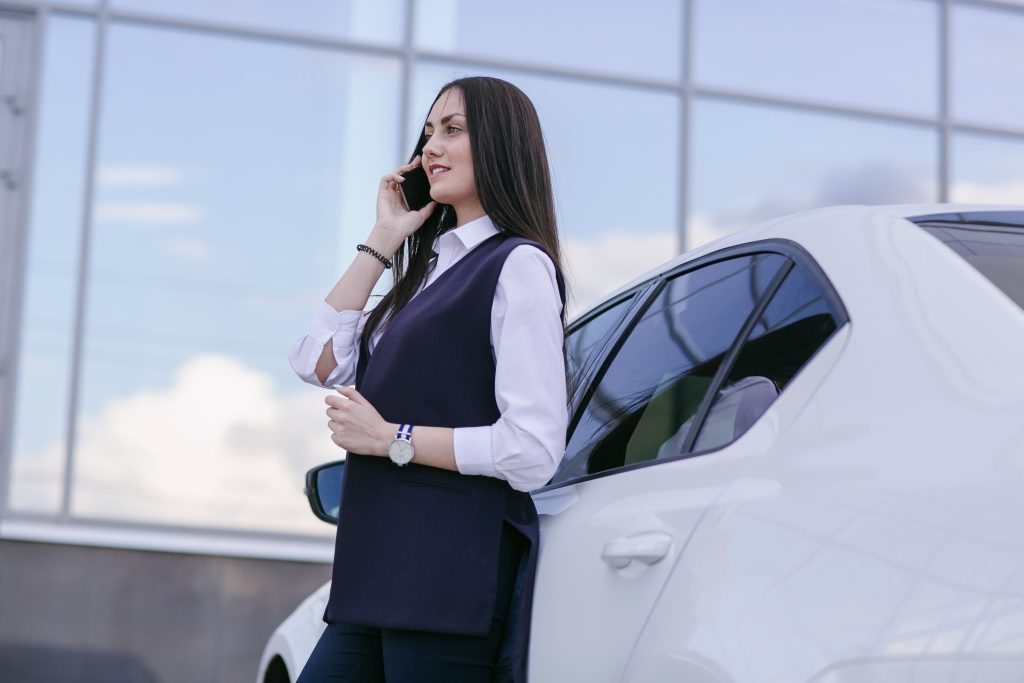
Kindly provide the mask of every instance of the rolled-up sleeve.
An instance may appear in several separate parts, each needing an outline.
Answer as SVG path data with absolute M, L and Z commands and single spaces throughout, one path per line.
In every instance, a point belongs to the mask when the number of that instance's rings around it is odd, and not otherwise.
M 501 415 L 496 423 L 488 426 L 454 428 L 453 442 L 457 467 L 462 474 L 493 476 L 507 480 L 514 489 L 527 492 L 541 487 L 551 478 L 563 455 L 568 418 L 566 404 L 565 367 L 562 349 L 564 333 L 560 317 L 562 307 L 552 260 L 535 246 L 521 245 L 510 251 L 500 274 L 492 306 L 491 337 L 496 362 L 495 397 Z
M 325 301 L 321 301 L 305 334 L 294 343 L 289 355 L 289 362 L 296 374 L 304 381 L 316 386 L 327 387 L 338 385 L 349 385 L 354 382 L 359 351 L 358 340 L 369 312 L 352 310 L 336 311 Z M 315 372 L 317 362 L 328 340 L 332 340 L 332 349 L 337 366 L 321 385 Z

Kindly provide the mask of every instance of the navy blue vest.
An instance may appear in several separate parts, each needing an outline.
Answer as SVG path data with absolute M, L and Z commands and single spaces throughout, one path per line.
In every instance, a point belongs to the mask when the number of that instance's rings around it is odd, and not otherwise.
M 489 633 L 497 590 L 498 560 L 503 521 L 519 531 L 528 542 L 509 615 L 517 615 L 511 646 L 514 652 L 525 656 L 538 544 L 537 513 L 530 496 L 496 477 L 467 475 L 414 463 L 400 468 L 385 457 L 348 453 L 336 540 L 332 588 L 323 620 L 478 636 Z M 427 426 L 460 427 L 491 425 L 501 417 L 495 399 L 495 368 L 490 342 L 491 309 L 499 275 L 510 250 L 522 244 L 539 244 L 500 232 L 484 240 L 419 293 L 387 325 L 371 355 L 361 346 L 355 386 L 388 422 Z M 564 305 L 564 284 L 559 273 L 558 284 Z

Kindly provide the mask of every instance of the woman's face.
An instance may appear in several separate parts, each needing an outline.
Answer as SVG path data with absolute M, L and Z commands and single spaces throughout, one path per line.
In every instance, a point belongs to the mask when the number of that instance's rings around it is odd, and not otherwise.
M 430 183 L 430 195 L 436 202 L 452 205 L 461 218 L 479 205 L 476 189 L 463 95 L 458 88 L 451 88 L 440 96 L 429 113 L 424 131 L 428 138 L 423 148 L 422 163 Z

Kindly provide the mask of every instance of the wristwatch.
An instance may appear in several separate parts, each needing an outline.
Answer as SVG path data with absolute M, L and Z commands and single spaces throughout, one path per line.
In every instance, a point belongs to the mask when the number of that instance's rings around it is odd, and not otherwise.
M 414 448 L 411 442 L 411 438 L 413 426 L 409 424 L 401 424 L 395 437 L 390 443 L 388 447 L 388 454 L 391 460 L 399 466 L 403 466 L 409 463 L 414 458 Z

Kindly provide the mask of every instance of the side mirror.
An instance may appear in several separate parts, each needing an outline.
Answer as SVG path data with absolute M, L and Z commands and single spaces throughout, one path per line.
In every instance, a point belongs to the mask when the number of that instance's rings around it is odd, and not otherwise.
M 341 491 L 345 460 L 327 463 L 310 469 L 306 474 L 305 487 L 304 491 L 314 515 L 318 518 L 331 524 L 337 525 L 340 507 Z

